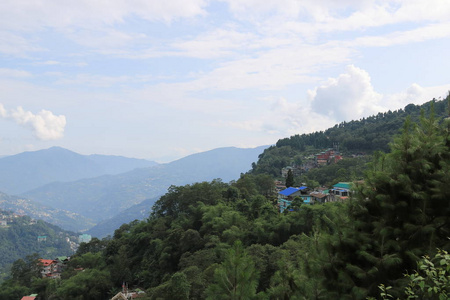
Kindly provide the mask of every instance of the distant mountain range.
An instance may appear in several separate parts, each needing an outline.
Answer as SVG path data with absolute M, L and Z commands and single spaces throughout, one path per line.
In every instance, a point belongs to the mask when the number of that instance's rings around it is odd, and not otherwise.
M 15 155 L 0 158 L 0 191 L 10 194 L 19 194 L 46 184 L 53 182 L 68 182 L 86 178 L 96 177 L 107 174 L 113 175 L 123 173 L 138 168 L 149 167 L 157 165 L 156 162 L 140 159 L 128 158 L 119 156 L 99 155 L 82 155 L 60 147 L 53 147 L 48 149 L 30 152 L 25 152 Z
M 147 199 L 154 198 L 165 193 L 171 185 L 182 185 L 202 181 L 209 181 L 216 178 L 221 178 L 224 182 L 239 178 L 240 174 L 249 170 L 253 161 L 257 161 L 259 155 L 267 146 L 263 146 L 258 148 L 244 149 L 232 147 L 215 149 L 205 152 L 194 154 L 170 163 L 158 165 L 153 167 L 136 169 L 132 171 L 116 175 L 106 175 L 94 178 L 84 179 L 72 182 L 60 182 L 48 184 L 33 190 L 20 194 L 27 198 L 55 208 L 71 211 L 79 214 L 97 223 L 120 214 L 125 210 Z

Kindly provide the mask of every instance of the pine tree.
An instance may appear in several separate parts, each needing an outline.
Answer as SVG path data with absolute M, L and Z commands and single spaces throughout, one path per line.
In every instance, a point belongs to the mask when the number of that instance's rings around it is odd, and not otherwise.
M 287 188 L 290 187 L 294 186 L 295 182 L 294 181 L 294 177 L 293 173 L 291 169 L 289 169 L 287 175 L 286 179 L 286 183 L 285 184 Z
M 363 185 L 356 188 L 356 195 L 347 207 L 350 220 L 331 240 L 327 245 L 329 255 L 328 262 L 324 264 L 325 283 L 328 289 L 343 299 L 363 299 L 369 295 L 375 295 L 378 291 L 378 286 L 383 283 L 392 286 L 391 294 L 396 296 L 400 294 L 405 282 L 404 274 L 415 269 L 418 260 L 426 253 L 432 253 L 435 248 L 449 247 L 450 225 L 450 183 L 448 174 L 450 173 L 450 149 L 449 132 L 450 120 L 444 120 L 440 125 L 431 113 L 429 119 L 422 116 L 420 125 L 412 124 L 408 121 L 404 125 L 402 133 L 391 145 L 391 153 L 375 155 L 374 161 Z
M 209 286 L 206 291 L 207 299 L 214 300 L 228 299 L 233 300 L 245 300 L 254 299 L 256 296 L 256 290 L 258 283 L 258 273 L 251 258 L 249 257 L 240 241 L 236 241 L 233 246 L 228 252 L 223 263 L 214 271 L 214 279 L 215 283 Z

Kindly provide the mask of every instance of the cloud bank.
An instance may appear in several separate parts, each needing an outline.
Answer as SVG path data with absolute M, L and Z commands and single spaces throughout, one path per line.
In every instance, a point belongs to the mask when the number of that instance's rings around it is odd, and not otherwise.
M 66 117 L 63 115 L 55 115 L 50 111 L 42 109 L 39 113 L 35 114 L 29 111 L 26 111 L 20 106 L 15 109 L 13 109 L 8 112 L 1 103 L 0 105 L 0 117 L 15 121 L 16 123 L 32 129 L 36 137 L 41 140 L 54 140 L 62 138 L 64 135 L 64 131 L 66 124 Z

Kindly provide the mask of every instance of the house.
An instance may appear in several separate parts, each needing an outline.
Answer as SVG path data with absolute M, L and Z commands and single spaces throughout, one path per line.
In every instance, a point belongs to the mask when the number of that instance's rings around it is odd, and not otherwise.
M 67 263 L 69 260 L 70 259 L 66 256 L 59 256 L 54 260 L 56 264 L 56 273 L 62 273 L 65 268 Z
M 286 188 L 288 189 L 283 190 L 278 193 L 278 204 L 280 211 L 281 212 L 282 212 L 289 206 L 290 206 L 295 197 L 300 197 L 303 201 L 303 203 L 307 204 L 311 204 L 311 197 L 308 193 L 308 188 L 305 186 L 303 186 L 298 188 L 292 187 Z
M 286 189 L 285 183 L 281 182 L 283 181 L 276 180 L 274 183 L 275 183 L 275 188 L 277 192 L 281 191 L 285 189 Z
M 38 242 L 42 242 L 46 241 L 47 237 L 48 236 L 38 236 Z
M 5 220 L 0 220 L 0 226 L 2 227 L 6 227 L 7 225 L 7 221 Z
M 60 276 L 60 273 L 58 273 L 58 269 L 57 262 L 56 260 L 46 259 L 40 259 L 39 262 L 40 262 L 42 267 L 41 272 L 42 277 L 45 278 L 45 277 L 56 278 Z
M 313 191 L 315 192 L 311 192 L 310 194 L 312 198 L 312 202 L 315 203 L 322 203 L 329 202 L 330 195 L 327 193 L 320 192 L 318 191 Z
M 79 235 L 79 239 L 78 237 L 79 243 L 85 242 L 83 243 L 89 243 L 91 241 L 92 237 L 91 235 L 87 234 L 86 234 Z
M 330 188 L 331 201 L 341 201 L 345 200 L 350 196 L 351 190 L 351 183 L 347 182 L 340 182 L 336 184 L 335 184 L 331 190 Z
M 30 294 L 32 295 L 22 297 L 21 300 L 35 300 L 37 298 L 38 294 Z
M 339 152 L 333 149 L 329 149 L 327 150 L 315 155 L 317 156 L 315 158 L 317 164 L 320 165 L 325 165 L 335 163 L 340 160 L 342 159 L 342 157 L 339 153 Z

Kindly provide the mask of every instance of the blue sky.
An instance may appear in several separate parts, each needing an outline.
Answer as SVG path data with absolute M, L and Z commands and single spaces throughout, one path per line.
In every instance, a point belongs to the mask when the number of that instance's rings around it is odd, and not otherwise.
M 410 103 L 420 104 L 434 98 L 445 97 L 450 89 L 450 60 L 448 54 L 450 47 L 450 0 L 400 0 L 386 1 L 364 0 L 266 0 L 262 2 L 255 0 L 115 0 L 107 1 L 83 0 L 68 2 L 56 0 L 6 0 L 0 2 L 0 156 L 55 146 L 64 147 L 83 154 L 109 154 L 151 159 L 164 162 L 202 151 L 225 146 L 253 147 L 275 143 L 279 138 L 326 129 L 341 121 L 361 118 L 378 112 L 401 108 Z

